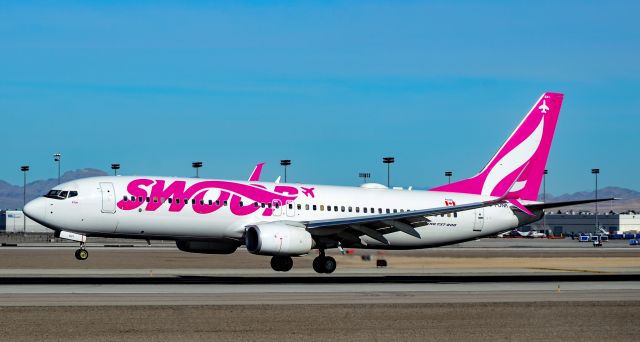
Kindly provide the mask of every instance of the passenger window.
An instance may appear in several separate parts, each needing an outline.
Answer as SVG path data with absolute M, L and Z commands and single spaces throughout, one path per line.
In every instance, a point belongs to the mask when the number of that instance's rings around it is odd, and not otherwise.
M 164 203 L 165 202 L 165 198 L 161 197 L 160 200 L 161 203 Z
M 388 207 L 386 210 L 386 213 L 390 213 L 390 209 Z
M 397 213 L 397 209 L 393 209 L 393 213 Z
M 131 196 L 131 199 L 129 199 L 133 202 L 135 202 L 136 198 L 135 196 Z
M 455 219 L 456 217 L 457 219 L 458 214 L 457 216 L 457 212 L 454 212 L 453 214 Z
M 184 204 L 188 204 L 189 199 L 188 201 L 188 199 L 184 199 L 183 202 Z
M 254 207 L 257 208 L 259 207 L 259 203 L 258 202 L 254 202 Z
M 289 209 L 293 209 L 293 204 L 289 203 L 288 206 Z
M 404 213 L 404 209 L 400 209 L 401 214 L 403 211 Z
M 240 207 L 243 207 L 243 201 L 240 201 L 239 204 Z
M 382 214 L 382 208 L 378 208 L 379 215 L 380 214 Z
M 301 204 L 297 204 L 297 209 L 300 210 L 302 209 L 302 205 Z
M 228 205 L 228 201 L 226 199 L 223 203 L 224 206 L 227 206 Z
M 272 203 L 267 203 L 267 208 L 272 208 Z
M 141 197 L 138 197 L 138 201 L 141 202 L 143 202 L 143 197 L 139 196 Z
M 370 211 L 372 214 L 375 213 L 375 208 L 371 208 L 371 211 Z
M 180 203 L 180 199 L 178 198 L 176 198 L 175 201 L 178 205 Z
M 264 208 L 265 208 L 266 204 L 265 203 L 261 203 L 261 207 Z
M 313 210 L 316 211 L 317 209 L 317 205 L 314 204 L 313 206 Z
M 124 196 L 123 199 L 126 203 L 128 201 L 128 197 L 126 196 Z
M 274 206 L 275 206 L 276 209 L 280 208 L 280 203 L 276 202 Z
M 334 211 L 337 212 L 338 212 L 338 206 L 334 206 Z
M 150 197 L 146 197 L 146 202 L 149 203 L 150 201 Z
M 364 207 L 363 210 L 364 213 L 367 213 L 367 207 Z
M 212 200 L 208 200 L 208 205 L 211 206 L 213 205 L 213 201 Z
M 352 208 L 350 205 L 348 208 L 348 212 L 352 212 Z
M 341 211 L 344 212 L 345 212 L 345 206 L 341 206 Z
M 169 201 L 167 202 L 171 204 L 172 202 L 172 198 L 168 198 L 167 200 Z
M 216 200 L 216 202 L 215 200 L 216 206 L 220 206 L 220 200 Z
M 191 199 L 191 204 L 195 204 L 196 202 L 196 200 L 195 199 Z
M 320 205 L 320 211 L 324 211 L 324 205 Z
M 305 204 L 305 210 L 309 210 L 309 204 Z

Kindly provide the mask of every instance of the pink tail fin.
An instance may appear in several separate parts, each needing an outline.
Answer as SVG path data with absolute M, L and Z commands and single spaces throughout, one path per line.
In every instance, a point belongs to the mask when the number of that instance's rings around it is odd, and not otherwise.
M 542 95 L 510 136 L 481 172 L 474 177 L 431 189 L 433 191 L 456 192 L 492 196 L 501 196 L 513 185 L 511 189 L 511 197 L 526 200 L 536 200 L 540 187 L 556 125 L 563 99 L 563 94 L 547 92 Z

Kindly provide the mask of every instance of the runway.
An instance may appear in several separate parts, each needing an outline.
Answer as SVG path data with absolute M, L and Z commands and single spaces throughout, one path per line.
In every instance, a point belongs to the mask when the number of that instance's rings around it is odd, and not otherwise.
M 189 277 L 131 278 L 124 277 L 61 278 L 57 277 L 31 278 L 3 278 L 0 288 L 0 299 L 4 306 L 150 305 L 232 305 L 283 304 L 368 304 L 445 303 L 479 303 L 565 301 L 640 301 L 640 275 L 557 275 L 553 276 L 438 276 L 343 276 L 327 278 L 315 277 Z
M 171 245 L 122 247 L 90 246 L 90 259 L 81 263 L 73 258 L 74 246 L 63 244 L 0 248 L 0 339 L 15 341 L 54 340 L 78 341 L 141 340 L 325 340 L 338 338 L 354 341 L 390 340 L 416 341 L 435 340 L 464 340 L 485 341 L 504 340 L 629 341 L 628 323 L 640 320 L 640 250 L 616 242 L 600 249 L 566 241 L 491 241 L 472 242 L 462 246 L 416 251 L 378 253 L 360 250 L 351 255 L 332 254 L 338 261 L 339 269 L 332 275 L 317 275 L 310 268 L 314 255 L 296 258 L 294 269 L 286 274 L 269 270 L 268 257 L 254 256 L 243 251 L 225 256 L 181 253 Z M 375 261 L 381 257 L 389 262 L 389 268 L 375 268 Z M 361 255 L 370 255 L 372 261 L 363 260 Z

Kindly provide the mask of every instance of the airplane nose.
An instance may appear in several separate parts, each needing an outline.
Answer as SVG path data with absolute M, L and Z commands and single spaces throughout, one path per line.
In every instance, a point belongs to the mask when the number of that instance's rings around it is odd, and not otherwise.
M 43 222 L 46 215 L 46 211 L 47 207 L 46 206 L 47 202 L 44 198 L 40 197 L 33 200 L 27 203 L 23 208 L 24 214 L 33 220 L 40 223 Z

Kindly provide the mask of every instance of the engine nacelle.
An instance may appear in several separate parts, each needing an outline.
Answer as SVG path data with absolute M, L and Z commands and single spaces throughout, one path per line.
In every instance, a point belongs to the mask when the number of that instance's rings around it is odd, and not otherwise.
M 176 243 L 177 248 L 182 251 L 194 253 L 217 254 L 230 254 L 236 251 L 240 244 L 239 242 L 231 240 L 209 241 L 191 241 L 178 240 Z
M 307 254 L 313 246 L 313 240 L 310 233 L 303 227 L 288 225 L 281 222 L 274 222 L 248 226 L 246 229 L 245 240 L 246 247 L 249 252 L 253 254 L 277 256 L 291 256 Z

